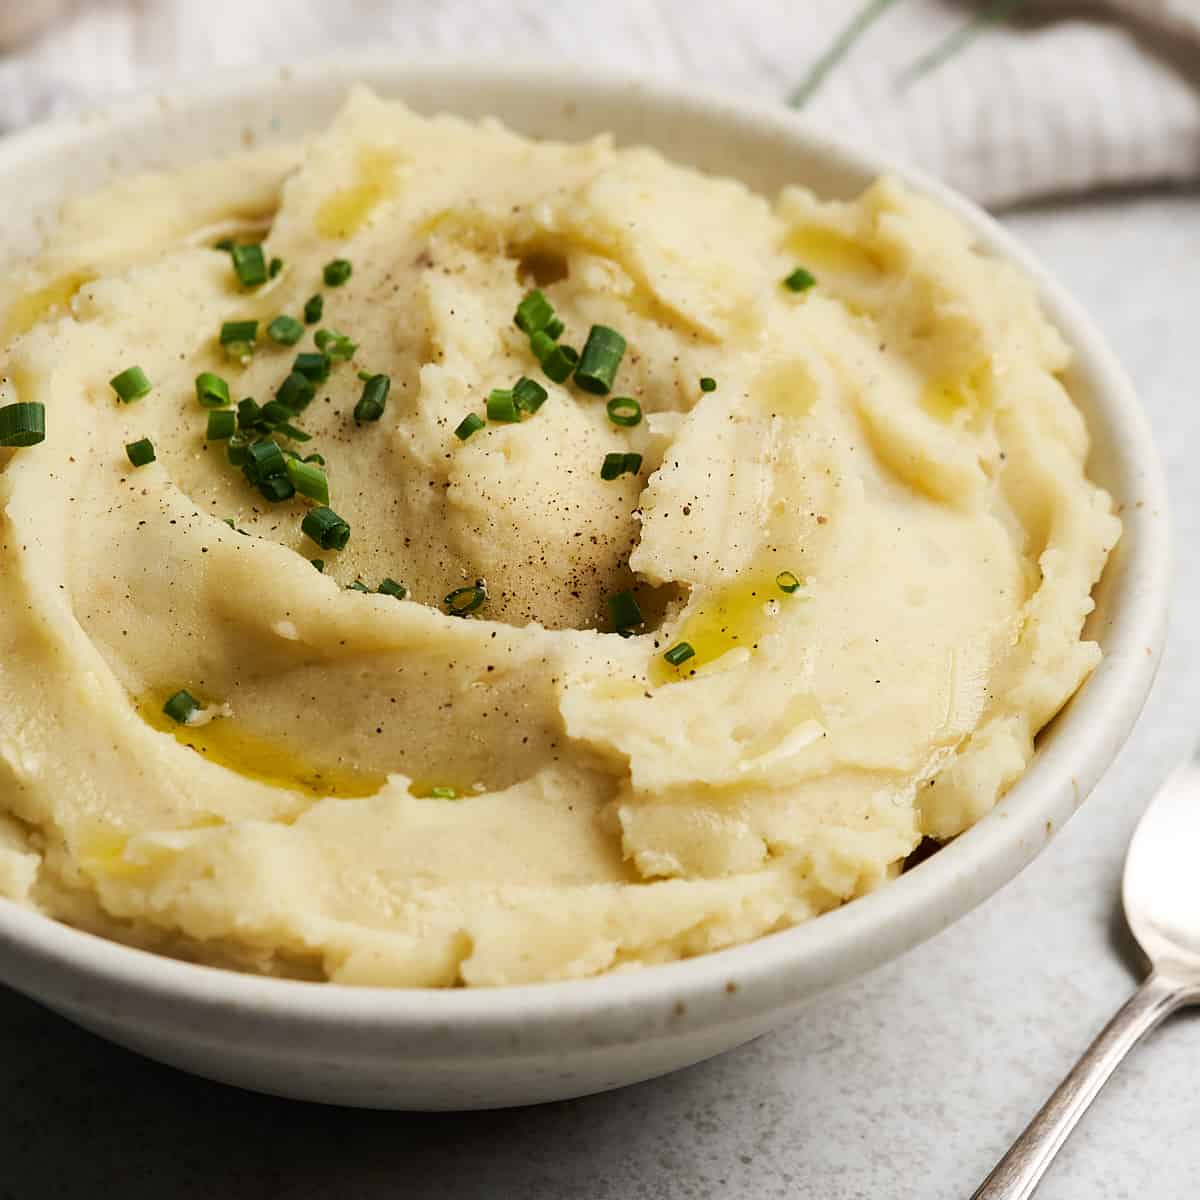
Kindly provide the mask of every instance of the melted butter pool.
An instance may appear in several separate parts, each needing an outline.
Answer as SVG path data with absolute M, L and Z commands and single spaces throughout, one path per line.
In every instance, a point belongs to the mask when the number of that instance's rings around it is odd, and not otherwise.
M 153 728 L 171 734 L 175 740 L 211 761 L 248 779 L 274 787 L 295 790 L 312 797 L 362 798 L 376 794 L 385 784 L 387 775 L 349 767 L 320 765 L 293 751 L 276 740 L 249 733 L 240 727 L 235 718 L 218 717 L 202 726 L 179 725 L 161 712 L 167 694 L 146 697 L 138 706 L 139 715 Z
M 332 239 L 348 237 L 359 229 L 382 202 L 394 195 L 397 189 L 396 169 L 402 158 L 396 150 L 369 147 L 360 153 L 357 165 L 358 177 L 353 184 L 335 191 L 322 202 L 316 214 L 316 229 L 321 236 Z
M 10 307 L 5 319 L 5 337 L 11 338 L 27 332 L 48 316 L 64 314 L 69 311 L 70 302 L 81 289 L 97 277 L 93 272 L 81 270 L 62 275 L 50 281 L 42 287 L 17 298 Z

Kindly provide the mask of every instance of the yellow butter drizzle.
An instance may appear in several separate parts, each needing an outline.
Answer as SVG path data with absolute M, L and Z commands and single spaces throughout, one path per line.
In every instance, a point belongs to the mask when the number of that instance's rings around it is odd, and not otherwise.
M 161 712 L 167 694 L 148 697 L 139 706 L 139 714 L 153 728 L 172 734 L 176 740 L 211 761 L 248 779 L 274 787 L 297 791 L 312 797 L 360 798 L 376 794 L 386 782 L 386 775 L 353 767 L 320 765 L 283 745 L 277 740 L 246 732 L 234 718 L 218 717 L 202 726 L 179 725 Z
M 61 275 L 35 290 L 18 297 L 9 308 L 5 324 L 5 338 L 10 339 L 27 332 L 45 318 L 65 314 L 69 309 L 70 302 L 81 289 L 96 278 L 94 272 L 80 270 Z
M 676 667 L 667 662 L 660 651 L 651 663 L 651 682 L 656 685 L 689 678 L 699 669 L 736 650 L 755 651 L 759 638 L 765 634 L 780 610 L 781 603 L 796 600 L 779 591 L 774 575 L 755 573 L 703 598 L 696 608 L 672 634 L 666 650 L 680 642 L 687 642 L 694 650 L 694 655 Z
M 322 236 L 328 238 L 342 238 L 350 236 L 361 227 L 380 204 L 395 194 L 397 186 L 396 169 L 402 158 L 397 150 L 381 148 L 365 148 L 360 153 L 357 165 L 357 179 L 353 184 L 335 191 L 324 200 L 318 209 L 316 217 L 316 230 Z

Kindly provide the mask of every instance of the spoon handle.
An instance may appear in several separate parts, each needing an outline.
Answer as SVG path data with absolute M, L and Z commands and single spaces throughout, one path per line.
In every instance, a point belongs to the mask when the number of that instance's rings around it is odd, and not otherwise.
M 1133 1046 L 1187 999 L 1187 992 L 1153 973 L 1111 1019 L 1034 1118 L 972 1196 L 972 1200 L 1029 1200 L 1052 1160 L 1090 1104 Z

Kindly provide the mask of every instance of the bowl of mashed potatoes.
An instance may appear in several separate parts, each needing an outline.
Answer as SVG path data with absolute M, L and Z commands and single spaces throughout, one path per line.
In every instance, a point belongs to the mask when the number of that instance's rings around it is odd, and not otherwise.
M 1162 478 L 1137 397 L 1073 302 L 988 217 L 931 180 L 832 141 L 787 114 L 606 77 L 363 61 L 239 75 L 22 134 L 0 147 L 5 277 L 0 286 L 0 977 L 76 1021 L 151 1056 L 220 1080 L 303 1098 L 386 1107 L 475 1107 L 561 1098 L 647 1078 L 741 1043 L 788 1016 L 806 997 L 898 954 L 968 910 L 1021 868 L 1077 806 L 1122 743 L 1149 689 L 1163 638 L 1168 544 Z

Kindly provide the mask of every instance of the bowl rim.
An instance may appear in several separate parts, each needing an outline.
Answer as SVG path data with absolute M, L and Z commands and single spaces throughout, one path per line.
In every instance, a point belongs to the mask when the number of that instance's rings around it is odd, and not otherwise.
M 4 982 L 33 995 L 87 1007 L 89 995 L 138 1004 L 152 1023 L 177 1024 L 182 1011 L 203 1026 L 236 1013 L 285 1037 L 302 1027 L 358 1042 L 364 1054 L 377 1031 L 412 1033 L 431 1055 L 448 1044 L 499 1055 L 584 1037 L 589 1047 L 632 1040 L 647 1011 L 688 1018 L 663 1027 L 680 1033 L 715 1018 L 746 1017 L 795 1004 L 798 997 L 862 973 L 940 931 L 1015 876 L 1073 812 L 1128 737 L 1150 689 L 1164 641 L 1170 572 L 1170 542 L 1165 479 L 1145 414 L 1131 382 L 1082 308 L 1016 238 L 970 201 L 922 171 L 870 150 L 851 146 L 783 106 L 593 69 L 454 58 L 415 60 L 387 53 L 308 58 L 274 70 L 257 66 L 218 71 L 194 83 L 151 89 L 11 135 L 0 141 L 0 172 L 29 157 L 59 154 L 87 141 L 94 128 L 136 130 L 162 113 L 222 102 L 263 100 L 289 89 L 385 79 L 556 91 L 581 103 L 621 95 L 640 105 L 672 107 L 719 127 L 746 123 L 866 177 L 892 173 L 956 214 L 986 251 L 1014 262 L 1034 281 L 1041 302 L 1094 381 L 1092 391 L 1119 441 L 1117 456 L 1143 504 L 1123 511 L 1125 562 L 1103 663 L 1057 719 L 1063 726 L 996 808 L 926 862 L 864 897 L 814 919 L 744 944 L 678 961 L 571 981 L 459 989 L 398 988 L 306 982 L 254 975 L 181 961 L 105 939 L 0 898 L 0 955 L 19 969 L 3 969 Z

